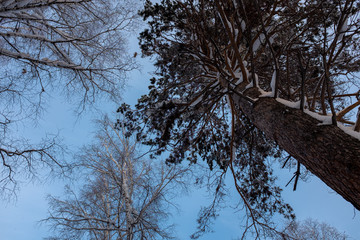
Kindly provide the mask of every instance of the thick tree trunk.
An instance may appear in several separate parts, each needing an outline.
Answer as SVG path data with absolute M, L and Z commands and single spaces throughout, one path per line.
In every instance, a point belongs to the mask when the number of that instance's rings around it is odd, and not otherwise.
M 233 98 L 235 103 L 241 110 L 246 115 L 251 119 L 254 125 L 265 133 L 267 137 L 276 141 L 279 145 L 331 188 L 352 204 L 356 209 L 360 210 L 360 140 L 349 135 L 334 125 L 319 125 L 319 121 L 313 118 L 300 110 L 287 107 L 272 98 L 261 98 L 253 104 L 233 93 Z

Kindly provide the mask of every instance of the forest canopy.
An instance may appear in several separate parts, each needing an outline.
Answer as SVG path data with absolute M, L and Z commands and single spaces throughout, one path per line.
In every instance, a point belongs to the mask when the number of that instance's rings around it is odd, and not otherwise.
M 0 171 L 0 196 L 6 198 L 12 195 L 18 187 L 19 178 L 30 179 L 35 178 L 38 174 L 40 169 L 45 169 L 49 172 L 64 172 L 69 169 L 68 164 L 63 158 L 64 148 L 56 134 L 49 134 L 36 144 L 33 137 L 25 138 L 20 126 L 31 127 L 36 124 L 44 112 L 51 98 L 57 95 L 62 96 L 64 100 L 70 100 L 77 112 L 81 112 L 97 100 L 103 97 L 113 100 L 119 101 L 126 74 L 135 67 L 133 58 L 128 55 L 126 48 L 126 38 L 136 25 L 137 15 L 137 6 L 135 2 L 126 0 L 119 1 L 87 0 L 8 0 L 0 2 L 0 153 L 1 166 Z
M 296 170 L 290 181 L 295 190 L 304 171 L 310 171 L 360 211 L 360 47 L 359 43 L 360 23 L 359 15 L 360 0 L 208 0 L 177 0 L 147 1 L 138 16 L 135 1 L 77 0 L 7 0 L 0 3 L 0 60 L 2 68 L 0 75 L 0 161 L 0 189 L 4 196 L 13 193 L 17 186 L 19 173 L 28 178 L 36 177 L 38 170 L 45 167 L 50 171 L 56 169 L 66 172 L 70 166 L 60 157 L 64 150 L 56 138 L 45 138 L 40 144 L 34 144 L 20 134 L 11 132 L 18 122 L 31 119 L 36 121 L 41 113 L 47 96 L 54 92 L 76 99 L 80 112 L 103 95 L 118 102 L 127 72 L 136 67 L 133 56 L 127 54 L 126 39 L 136 25 L 139 15 L 146 23 L 146 29 L 140 33 L 139 39 L 142 55 L 155 60 L 156 74 L 150 79 L 149 92 L 141 97 L 135 107 L 124 104 L 117 108 L 121 118 L 111 126 L 125 135 L 119 140 L 126 142 L 130 136 L 136 136 L 136 142 L 147 145 L 152 159 L 165 155 L 167 167 L 161 164 L 159 176 L 174 165 L 187 163 L 191 166 L 203 160 L 213 174 L 211 185 L 214 189 L 214 199 L 210 206 L 201 209 L 198 220 L 198 231 L 191 236 L 197 238 L 208 231 L 225 194 L 225 177 L 230 175 L 242 202 L 246 215 L 244 233 L 251 232 L 258 238 L 261 234 L 282 236 L 274 226 L 273 219 L 280 216 L 292 221 L 295 217 L 292 207 L 282 199 L 280 187 L 276 185 L 275 167 L 279 164 Z M 133 161 L 121 156 L 126 151 L 117 151 L 117 159 L 108 157 L 109 163 L 123 167 L 117 172 L 110 171 L 109 186 L 104 179 L 103 170 L 90 172 L 100 178 L 90 178 L 93 182 L 78 195 L 86 201 L 93 200 L 104 203 L 103 198 L 114 197 L 119 205 L 126 203 L 127 215 L 122 211 L 117 211 L 127 229 L 120 229 L 122 224 L 110 224 L 105 207 L 105 216 L 97 223 L 111 225 L 115 234 L 134 236 L 133 231 L 149 232 L 154 236 L 172 237 L 159 227 L 161 220 L 142 217 L 140 207 L 136 211 L 124 189 L 134 181 L 127 174 Z M 51 198 L 53 214 L 49 219 L 65 227 L 62 231 L 74 230 L 71 234 L 79 234 L 71 213 L 65 220 L 62 215 L 70 205 L 83 206 L 74 200 L 77 196 L 70 191 L 66 202 Z M 96 161 L 104 164 L 97 154 L 103 149 L 91 146 L 81 158 L 97 169 Z M 106 145 L 109 136 L 100 138 L 101 147 L 116 148 L 118 144 Z M 143 195 L 147 196 L 155 186 L 145 185 Z M 292 230 L 301 232 L 304 227 L 292 223 Z M 99 191 L 96 199 L 91 198 L 94 188 Z
M 156 58 L 157 76 L 150 80 L 149 93 L 140 98 L 134 110 L 123 104 L 117 111 L 125 114 L 132 123 L 128 130 L 144 128 L 143 134 L 138 134 L 138 139 L 153 147 L 155 156 L 170 150 L 167 163 L 177 163 L 187 160 L 194 164 L 200 159 L 206 161 L 210 169 L 217 167 L 233 174 L 238 192 L 241 196 L 254 225 L 259 219 L 277 212 L 291 218 L 291 208 L 281 201 L 280 188 L 274 185 L 273 162 L 269 159 L 279 159 L 285 165 L 292 164 L 297 168 L 293 178 L 295 190 L 303 166 L 318 177 L 357 208 L 360 209 L 360 161 L 360 121 L 358 110 L 360 103 L 359 59 L 360 2 L 355 0 L 339 1 L 326 0 L 312 1 L 267 1 L 263 0 L 179 1 L 164 0 L 159 3 L 146 2 L 145 7 L 140 14 L 149 26 L 140 35 L 140 45 L 144 56 Z

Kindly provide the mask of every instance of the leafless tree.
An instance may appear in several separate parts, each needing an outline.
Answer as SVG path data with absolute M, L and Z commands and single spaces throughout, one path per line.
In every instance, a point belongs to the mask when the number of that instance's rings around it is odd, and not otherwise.
M 343 240 L 350 239 L 350 237 L 344 233 L 340 232 L 335 228 L 326 223 L 320 223 L 317 221 L 312 219 L 308 219 L 302 222 L 294 221 L 289 222 L 285 228 L 282 233 L 277 236 L 273 236 L 272 240 L 273 239 L 278 240 L 316 240 L 320 239 L 325 240 Z
M 0 132 L 0 158 L 2 162 L 0 166 L 0 189 L 7 189 L 12 191 L 16 182 L 15 174 L 28 169 L 24 174 L 35 173 L 36 161 L 51 165 L 64 165 L 55 159 L 56 143 L 53 138 L 45 139 L 43 143 L 36 146 L 29 141 L 20 137 L 13 131 L 14 125 L 27 119 L 36 119 L 44 106 L 45 98 L 51 92 L 60 93 L 75 101 L 81 111 L 88 104 L 93 103 L 98 96 L 106 96 L 114 100 L 120 98 L 120 92 L 126 72 L 134 67 L 133 59 L 128 56 L 125 48 L 126 37 L 136 24 L 137 14 L 137 2 L 127 0 L 116 1 L 94 0 L 6 0 L 0 2 Z
M 188 170 L 174 166 L 170 167 L 153 160 L 137 157 L 137 144 L 122 127 L 115 126 L 107 122 L 103 122 L 101 129 L 96 138 L 96 142 L 82 150 L 83 154 L 78 159 L 82 168 L 86 174 L 85 184 L 79 194 L 67 187 L 67 197 L 63 199 L 53 197 L 49 198 L 51 208 L 50 215 L 46 220 L 58 233 L 58 237 L 53 239 L 101 239 L 105 240 L 116 239 L 171 239 L 171 227 L 164 227 L 169 212 L 169 208 L 172 204 L 171 199 L 185 186 L 184 178 Z

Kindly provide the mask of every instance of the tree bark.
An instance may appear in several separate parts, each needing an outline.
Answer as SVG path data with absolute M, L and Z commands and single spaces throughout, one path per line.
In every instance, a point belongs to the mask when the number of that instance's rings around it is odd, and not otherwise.
M 249 117 L 255 126 L 266 134 L 268 138 L 272 139 L 282 148 L 335 191 L 352 204 L 358 210 L 360 210 L 360 140 L 349 135 L 334 125 L 319 125 L 320 121 L 317 120 L 300 110 L 291 108 L 284 105 L 271 98 L 261 98 L 254 103 L 252 103 L 234 93 L 232 96 L 236 105 L 243 113 Z

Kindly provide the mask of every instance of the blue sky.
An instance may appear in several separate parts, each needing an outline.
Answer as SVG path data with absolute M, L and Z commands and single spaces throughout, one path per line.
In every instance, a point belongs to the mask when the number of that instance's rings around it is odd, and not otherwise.
M 49 183 L 39 184 L 38 182 L 22 185 L 16 202 L 4 203 L 0 206 L 0 240 L 35 240 L 47 236 L 47 228 L 43 225 L 38 225 L 38 221 L 46 217 L 47 209 L 46 194 L 60 195 L 63 188 L 63 181 L 54 181 Z M 336 194 L 315 177 L 311 177 L 308 183 L 300 182 L 297 192 L 293 192 L 291 187 L 285 188 L 284 195 L 285 200 L 292 204 L 300 221 L 310 217 L 320 221 L 324 221 L 336 227 L 340 231 L 345 231 L 355 239 L 360 239 L 360 232 L 358 228 L 360 224 L 360 218 L 351 205 Z M 95 111 L 89 113 L 79 118 L 75 117 L 70 104 L 54 98 L 47 111 L 43 116 L 37 127 L 32 130 L 40 135 L 46 131 L 55 131 L 59 130 L 65 141 L 75 149 L 90 141 L 95 130 L 93 121 L 100 114 Z M 207 195 L 206 191 L 196 189 L 188 194 L 179 198 L 180 214 L 174 214 L 172 220 L 177 226 L 179 239 L 189 239 L 188 236 L 195 231 L 196 218 L 201 206 L 206 206 L 211 199 Z M 234 239 L 242 234 L 238 224 L 241 214 L 237 213 L 231 208 L 223 210 L 214 227 L 214 233 L 207 234 L 202 239 Z M 124 100 L 129 103 L 135 103 L 137 97 L 146 92 L 146 83 L 148 78 L 148 74 L 153 69 L 143 59 L 143 67 L 141 72 L 136 71 L 132 75 L 125 92 Z M 278 182 L 283 188 L 294 172 L 283 169 Z M 97 105 L 108 106 L 106 111 L 111 114 L 117 107 L 113 104 L 101 103 Z M 239 198 L 233 190 L 228 202 L 234 205 Z M 231 187 L 232 183 L 230 178 L 227 184 Z
M 47 194 L 61 195 L 64 183 L 58 179 L 41 184 L 37 182 L 22 184 L 16 202 L 3 202 L 0 206 L 0 240 L 37 240 L 47 236 L 47 226 L 39 225 L 38 221 L 46 217 L 48 205 L 45 198 Z M 354 208 L 315 177 L 311 177 L 307 183 L 300 182 L 297 191 L 293 192 L 291 187 L 286 188 L 284 192 L 285 201 L 289 202 L 294 208 L 299 220 L 311 218 L 326 222 L 335 227 L 340 231 L 344 231 L 355 239 L 360 239 L 360 214 Z M 90 111 L 79 117 L 75 116 L 73 112 L 73 105 L 55 96 L 48 104 L 47 109 L 40 120 L 37 126 L 28 129 L 28 135 L 41 137 L 46 132 L 59 132 L 71 149 L 77 149 L 91 140 L 95 129 L 94 119 L 101 118 L 101 113 L 97 111 Z M 179 239 L 189 239 L 189 235 L 195 231 L 196 218 L 201 206 L 206 206 L 211 200 L 204 190 L 195 189 L 187 195 L 179 197 L 177 201 L 181 209 L 179 213 L 174 213 L 172 220 L 177 226 Z M 219 239 L 234 239 L 241 236 L 241 229 L 238 223 L 242 213 L 235 213 L 235 210 L 229 207 L 223 210 L 214 227 L 214 233 L 207 234 L 202 239 L 214 240 Z M 147 92 L 147 82 L 153 69 L 149 60 L 138 59 L 142 65 L 141 71 L 134 71 L 130 76 L 124 92 L 124 101 L 133 105 L 139 96 Z M 278 183 L 283 188 L 294 172 L 285 170 L 275 172 L 280 174 Z M 116 109 L 116 104 L 105 102 L 98 102 L 97 107 L 106 106 L 103 110 L 111 116 Z M 239 197 L 234 190 L 230 178 L 227 183 L 231 190 L 231 194 L 228 200 L 230 206 L 237 203 Z M 132 46 L 133 51 L 139 51 Z M 134 39 L 133 43 L 138 42 Z

